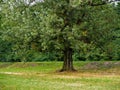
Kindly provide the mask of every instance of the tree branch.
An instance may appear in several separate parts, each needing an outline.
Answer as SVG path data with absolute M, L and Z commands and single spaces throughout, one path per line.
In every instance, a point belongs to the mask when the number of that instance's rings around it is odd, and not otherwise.
M 99 6 L 107 4 L 104 0 L 102 3 L 94 3 L 90 1 L 89 0 L 88 5 L 93 6 Z

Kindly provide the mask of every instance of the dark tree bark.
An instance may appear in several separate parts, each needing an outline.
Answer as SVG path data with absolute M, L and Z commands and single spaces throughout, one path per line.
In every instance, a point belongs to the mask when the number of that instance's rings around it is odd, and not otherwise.
M 73 51 L 71 48 L 66 48 L 64 51 L 64 60 L 62 69 L 60 70 L 61 72 L 64 71 L 76 71 L 73 66 L 73 61 L 72 57 Z

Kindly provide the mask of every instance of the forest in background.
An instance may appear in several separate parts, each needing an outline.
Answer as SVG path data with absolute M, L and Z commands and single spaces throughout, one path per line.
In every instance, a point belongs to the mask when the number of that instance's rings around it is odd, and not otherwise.
M 64 26 L 63 20 L 65 16 L 61 15 L 61 14 L 67 8 L 58 8 L 56 4 L 56 11 L 52 10 L 56 12 L 51 12 L 52 11 L 49 5 L 42 3 L 38 3 L 32 6 L 27 5 L 21 2 L 21 3 L 11 1 L 7 2 L 0 0 L 0 61 L 5 62 L 21 62 L 34 61 L 32 62 L 39 61 L 63 61 L 63 54 L 62 49 L 65 47 L 60 43 L 64 43 L 61 38 L 60 35 L 68 35 L 68 37 L 63 37 L 70 42 L 71 47 L 73 50 L 73 54 L 72 56 L 73 60 L 78 61 L 82 61 L 91 60 L 95 61 L 106 60 L 120 60 L 120 3 L 116 6 L 111 5 L 107 5 L 91 8 L 92 7 L 87 7 L 79 10 L 82 12 L 78 13 L 79 9 L 74 10 L 73 14 L 70 19 L 69 26 L 65 28 L 64 32 L 61 33 L 59 29 L 63 26 Z M 77 17 L 82 14 L 80 13 L 85 13 L 83 12 L 90 14 L 81 20 L 86 21 L 81 25 L 79 25 L 79 22 L 76 22 Z M 74 36 L 70 34 L 68 29 L 69 29 L 70 25 L 73 25 L 72 29 Z M 58 1 L 61 3 L 65 3 L 64 0 Z M 78 3 L 73 2 L 74 8 L 77 3 Z M 80 36 L 79 41 L 78 40 L 78 36 Z M 64 7 L 66 4 L 62 6 Z M 104 20 L 107 19 L 108 21 Z

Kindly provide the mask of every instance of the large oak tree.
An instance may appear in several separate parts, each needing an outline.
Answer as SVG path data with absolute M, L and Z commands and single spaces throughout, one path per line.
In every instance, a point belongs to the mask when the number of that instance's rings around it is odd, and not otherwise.
M 75 50 L 80 50 L 84 44 L 85 42 L 87 46 L 88 45 L 91 44 L 96 46 L 102 49 L 103 44 L 104 45 L 111 40 L 111 36 L 112 31 L 117 25 L 116 17 L 117 17 L 111 5 L 106 2 L 102 0 L 44 0 L 44 8 L 48 10 L 49 13 L 47 14 L 45 22 L 46 27 L 50 27 L 48 28 L 44 28 L 43 33 L 43 34 L 46 37 L 45 42 L 50 46 L 48 43 L 50 43 L 55 49 L 57 46 L 57 49 L 62 51 L 63 53 L 64 59 L 63 68 L 60 70 L 63 71 L 74 71 L 72 55 Z

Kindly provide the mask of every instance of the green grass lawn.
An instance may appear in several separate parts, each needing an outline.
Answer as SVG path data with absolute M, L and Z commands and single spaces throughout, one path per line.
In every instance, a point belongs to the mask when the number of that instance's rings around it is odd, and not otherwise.
M 62 63 L 60 62 L 48 62 L 36 63 L 33 62 L 29 63 L 0 63 L 0 90 L 120 90 L 120 76 L 119 71 L 120 67 L 104 68 L 90 69 L 82 68 L 90 62 L 75 62 L 74 64 L 75 68 L 79 71 L 75 72 L 55 72 L 58 70 L 62 67 Z

